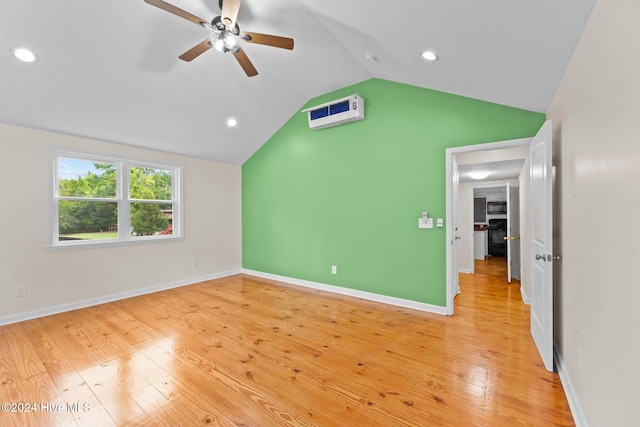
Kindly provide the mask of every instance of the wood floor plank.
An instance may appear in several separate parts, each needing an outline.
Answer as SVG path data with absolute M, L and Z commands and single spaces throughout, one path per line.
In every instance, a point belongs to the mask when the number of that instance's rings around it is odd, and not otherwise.
M 99 365 L 90 368 L 84 369 L 80 374 L 86 383 L 95 395 L 100 403 L 108 413 L 118 426 L 129 426 L 142 425 L 150 418 L 144 410 L 135 400 L 131 390 L 127 388 L 122 388 L 120 383 L 112 378 L 109 372 Z
M 10 346 L 5 336 L 6 327 L 0 329 L 0 400 L 3 404 L 8 403 L 26 403 L 27 394 L 22 386 L 13 357 L 10 351 Z M 13 409 L 9 406 L 8 411 L 4 408 L 0 414 L 0 425 L 5 426 L 35 426 L 38 420 L 37 415 L 32 413 L 21 411 L 9 412 Z
M 55 425 L 104 426 L 116 425 L 313 426 L 355 425 L 440 426 L 570 426 L 574 424 L 558 375 L 545 371 L 529 332 L 529 308 L 522 302 L 518 283 L 507 284 L 505 259 L 493 257 L 476 263 L 474 275 L 460 274 L 461 294 L 455 298 L 455 316 L 441 316 L 298 287 L 242 274 L 11 325 L 0 327 L 0 399 L 16 402 L 38 399 L 64 404 L 90 402 L 90 413 L 68 412 L 57 418 L 45 413 L 18 414 L 0 413 L 0 425 L 41 426 Z
M 67 354 L 59 346 L 59 342 L 45 331 L 38 319 L 22 322 L 25 333 L 31 342 L 51 379 L 68 408 L 67 412 L 71 413 L 78 424 L 100 427 L 116 426 L 114 420 L 110 417 L 81 376 L 67 359 Z
M 180 345 L 175 345 L 171 342 L 160 342 L 153 348 L 145 348 L 142 352 L 153 362 L 166 369 L 176 369 L 185 373 L 181 383 L 187 383 L 195 387 L 197 395 L 192 394 L 188 396 L 203 403 L 211 412 L 214 419 L 227 420 L 228 425 L 269 425 L 268 421 L 263 423 L 263 417 L 270 417 L 270 414 L 261 414 L 262 408 L 255 409 L 256 401 L 251 400 L 252 396 L 250 389 L 246 391 L 238 388 L 243 386 L 240 381 L 222 381 L 224 374 L 215 371 L 215 366 L 193 354 L 189 354 L 189 350 Z M 260 400 L 256 399 L 258 405 Z
M 171 411 L 180 417 L 182 425 L 189 425 L 206 424 L 212 426 L 226 426 L 235 424 L 231 419 L 223 415 L 218 416 L 214 415 L 208 406 L 206 399 L 202 399 L 202 392 L 188 380 L 165 370 L 140 351 L 132 357 L 130 362 L 133 368 L 142 375 L 151 384 L 168 399 L 168 403 L 156 413 L 157 417 L 162 418 L 165 411 Z M 172 371 L 173 364 L 169 363 L 165 365 Z M 165 351 L 164 355 L 169 356 Z
M 0 412 L 2 421 L 7 420 L 7 424 L 11 424 L 19 420 L 18 425 L 49 425 L 72 426 L 77 425 L 71 413 L 66 410 L 66 405 L 60 396 L 55 385 L 48 374 L 36 351 L 25 334 L 22 324 L 18 323 L 3 327 L 4 339 L 7 343 L 2 355 L 15 368 L 13 378 L 17 389 L 21 394 L 18 400 L 14 398 L 1 396 L 3 402 L 17 403 L 30 408 L 27 414 L 6 413 Z

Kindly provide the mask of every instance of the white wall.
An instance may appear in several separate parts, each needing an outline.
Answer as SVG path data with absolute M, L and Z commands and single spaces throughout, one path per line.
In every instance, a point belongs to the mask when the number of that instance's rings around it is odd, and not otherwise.
M 556 249 L 563 257 L 556 272 L 555 337 L 557 346 L 570 386 L 569 393 L 581 407 L 584 423 L 592 426 L 640 426 L 639 394 L 640 378 L 640 282 L 638 270 L 640 255 L 640 3 L 636 0 L 598 0 L 583 34 L 547 114 L 553 121 L 558 205 Z
M 149 291 L 161 287 L 168 287 L 239 271 L 241 267 L 241 167 L 105 142 L 0 124 L 0 144 L 2 163 L 0 170 L 0 188 L 3 200 L 0 218 L 0 324 L 7 323 L 71 307 Z M 183 165 L 185 239 L 178 242 L 107 248 L 49 252 L 45 251 L 47 214 L 47 149 L 49 145 L 110 156 L 162 163 Z M 16 285 L 26 285 L 29 293 L 24 297 L 16 298 Z M 198 268 L 192 268 L 192 261 L 198 258 Z

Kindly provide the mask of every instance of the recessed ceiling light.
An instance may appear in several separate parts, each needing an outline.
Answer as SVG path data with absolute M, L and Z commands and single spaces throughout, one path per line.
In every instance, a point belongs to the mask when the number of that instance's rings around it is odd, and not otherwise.
M 489 172 L 483 171 L 476 171 L 478 172 L 473 172 L 469 173 L 469 176 L 473 179 L 479 180 L 482 179 L 486 178 L 489 176 Z
M 226 122 L 228 127 L 235 127 L 237 124 L 237 120 L 233 118 L 229 118 Z
M 34 52 L 26 48 L 18 47 L 12 50 L 14 56 L 21 61 L 31 63 L 29 62 L 34 62 L 37 58 L 37 57 Z
M 424 59 L 430 61 L 434 61 L 438 60 L 439 57 L 438 56 L 435 52 L 431 51 L 423 51 L 421 55 Z

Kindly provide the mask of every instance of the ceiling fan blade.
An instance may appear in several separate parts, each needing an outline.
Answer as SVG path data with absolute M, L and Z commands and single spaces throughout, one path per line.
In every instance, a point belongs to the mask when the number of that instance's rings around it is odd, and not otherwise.
M 200 43 L 195 46 L 179 56 L 179 60 L 180 59 L 184 61 L 190 62 L 197 57 L 212 47 L 211 41 L 208 37 L 207 39 Z
M 161 0 L 143 0 L 149 4 L 157 7 L 168 12 L 199 25 L 209 28 L 211 27 L 211 24 L 207 21 L 194 15 L 179 8 Z
M 221 15 L 222 21 L 228 28 L 232 28 L 236 24 L 237 18 L 239 11 L 241 0 L 223 0 L 222 3 Z
M 275 47 L 284 49 L 293 50 L 294 44 L 294 40 L 291 38 L 284 37 L 266 34 L 257 33 L 249 32 L 243 32 L 240 37 L 247 42 Z
M 253 65 L 242 48 L 239 48 L 238 51 L 234 52 L 234 55 L 240 65 L 246 73 L 249 78 L 258 74 L 258 73 Z

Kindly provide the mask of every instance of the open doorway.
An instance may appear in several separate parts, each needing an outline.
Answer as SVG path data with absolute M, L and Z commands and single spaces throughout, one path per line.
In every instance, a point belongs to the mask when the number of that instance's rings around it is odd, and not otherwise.
M 528 248 L 524 248 L 519 244 L 526 237 L 527 229 L 526 218 L 522 219 L 522 213 L 528 212 L 529 170 L 529 146 L 531 139 L 522 139 L 457 148 L 447 150 L 447 173 L 451 176 L 455 175 L 456 179 L 447 181 L 447 220 L 448 224 L 447 237 L 450 243 L 447 254 L 447 314 L 453 314 L 453 299 L 459 292 L 457 273 L 474 274 L 476 269 L 475 258 L 488 260 L 481 268 L 504 268 L 506 282 L 510 279 L 517 280 L 515 288 L 520 283 L 519 289 L 524 301 L 528 303 L 525 288 L 521 285 L 528 273 L 528 266 L 520 261 L 528 256 Z M 480 206 L 484 206 L 484 217 L 475 217 Z M 484 176 L 471 177 L 471 172 L 485 172 Z M 495 224 L 498 230 L 490 235 L 489 227 Z M 508 245 L 515 255 L 510 259 Z M 508 217 L 517 219 L 506 224 Z
M 446 255 L 447 259 L 446 306 L 445 312 L 450 315 L 454 314 L 454 297 L 459 290 L 458 269 L 458 242 L 462 237 L 459 228 L 459 192 L 460 166 L 455 155 L 466 153 L 495 160 L 495 152 L 525 146 L 530 147 L 519 179 L 521 191 L 520 212 L 520 226 L 522 233 L 522 240 L 528 244 L 522 245 L 522 259 L 527 260 L 522 264 L 521 296 L 525 303 L 530 305 L 530 330 L 546 369 L 553 371 L 553 261 L 558 259 L 553 253 L 553 182 L 551 121 L 546 121 L 533 138 L 446 149 L 446 191 L 447 225 L 446 232 L 447 242 Z
M 501 257 L 510 259 L 509 268 L 504 275 L 509 282 L 511 278 L 520 279 L 520 265 L 519 194 L 519 182 L 517 178 L 494 180 L 485 182 L 464 180 L 460 180 L 459 220 L 459 228 L 461 235 L 458 251 L 459 265 L 459 272 L 470 274 L 475 273 L 474 260 L 484 260 L 489 257 Z M 517 176 L 524 163 L 524 159 L 520 159 L 514 172 Z M 462 165 L 460 175 L 464 175 Z
M 460 194 L 466 199 L 459 202 L 459 228 L 464 231 L 458 248 L 459 273 L 474 274 L 478 262 L 493 258 L 491 265 L 496 265 L 496 259 L 501 258 L 506 265 L 505 280 L 509 283 L 521 281 L 521 255 L 520 210 L 520 190 L 518 177 L 525 162 L 524 158 L 513 161 L 507 161 L 514 164 L 511 179 L 495 180 L 484 182 L 471 181 L 463 179 L 465 173 L 461 171 Z M 474 170 L 475 164 L 468 164 L 464 169 Z

